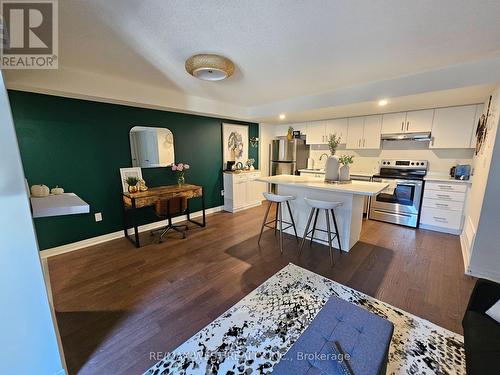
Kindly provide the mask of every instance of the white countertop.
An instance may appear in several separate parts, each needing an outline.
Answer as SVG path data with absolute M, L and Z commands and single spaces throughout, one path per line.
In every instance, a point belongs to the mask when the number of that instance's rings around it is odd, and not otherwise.
M 472 183 L 470 179 L 468 180 L 458 180 L 453 178 L 448 175 L 444 174 L 434 174 L 430 173 L 432 174 L 427 174 L 424 178 L 425 181 L 447 182 L 449 183 L 470 184 Z
M 284 185 L 307 189 L 312 189 L 336 192 L 350 194 L 370 196 L 373 196 L 379 193 L 388 186 L 388 184 L 375 182 L 355 181 L 345 184 L 338 184 L 326 183 L 322 177 L 303 176 L 283 175 L 276 175 L 278 176 L 263 177 L 257 178 L 256 181 L 264 182 L 279 185 Z
M 89 205 L 75 194 L 73 193 L 66 193 L 58 195 L 50 195 L 46 197 L 32 197 L 30 198 L 32 209 L 32 217 L 35 218 L 76 214 L 89 213 L 90 209 Z

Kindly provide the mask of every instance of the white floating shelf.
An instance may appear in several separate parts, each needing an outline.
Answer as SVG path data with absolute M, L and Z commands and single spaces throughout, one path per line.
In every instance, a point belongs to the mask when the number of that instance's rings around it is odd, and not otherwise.
M 90 206 L 75 194 L 73 193 L 65 193 L 58 195 L 50 195 L 46 197 L 39 198 L 33 197 L 30 198 L 32 209 L 32 214 L 33 218 L 48 217 L 55 216 L 90 213 Z

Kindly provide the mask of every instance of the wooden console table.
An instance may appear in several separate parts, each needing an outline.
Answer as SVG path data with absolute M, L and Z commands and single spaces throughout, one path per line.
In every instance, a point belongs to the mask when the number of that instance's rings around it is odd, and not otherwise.
M 129 239 L 137 248 L 140 247 L 139 235 L 136 214 L 137 209 L 152 206 L 159 200 L 166 200 L 174 198 L 187 198 L 187 206 L 186 213 L 188 221 L 202 227 L 206 226 L 205 213 L 205 204 L 203 191 L 203 187 L 196 185 L 186 184 L 181 186 L 177 185 L 172 185 L 150 188 L 144 192 L 131 193 L 125 192 L 122 194 L 123 198 L 124 218 L 124 231 L 125 237 Z M 198 197 L 201 198 L 202 210 L 202 222 L 194 221 L 190 217 L 189 199 Z M 134 240 L 129 236 L 128 231 L 130 227 L 130 220 L 134 230 Z

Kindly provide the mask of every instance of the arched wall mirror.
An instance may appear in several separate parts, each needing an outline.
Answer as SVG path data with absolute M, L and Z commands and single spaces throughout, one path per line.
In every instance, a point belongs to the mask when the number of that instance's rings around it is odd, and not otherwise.
M 133 167 L 149 168 L 170 166 L 175 161 L 173 133 L 169 129 L 152 127 L 138 126 L 134 126 L 129 132 L 132 163 Z

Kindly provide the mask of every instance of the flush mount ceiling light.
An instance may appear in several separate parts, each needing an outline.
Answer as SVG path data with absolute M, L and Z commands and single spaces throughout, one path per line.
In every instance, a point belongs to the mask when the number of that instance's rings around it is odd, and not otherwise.
M 387 99 L 383 99 L 379 101 L 378 104 L 380 106 L 384 106 L 388 104 L 388 100 Z
M 279 119 L 284 120 L 286 118 L 285 114 L 280 114 L 279 117 Z
M 232 61 L 222 56 L 211 54 L 197 54 L 187 59 L 185 63 L 185 68 L 188 73 L 195 77 L 203 80 L 214 81 L 222 80 L 231 76 L 234 71 L 234 65 Z

